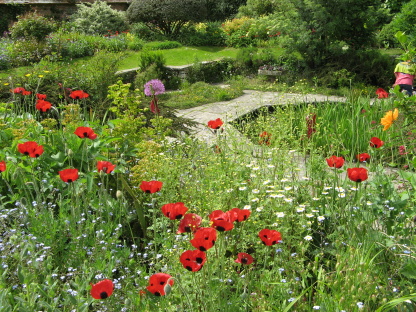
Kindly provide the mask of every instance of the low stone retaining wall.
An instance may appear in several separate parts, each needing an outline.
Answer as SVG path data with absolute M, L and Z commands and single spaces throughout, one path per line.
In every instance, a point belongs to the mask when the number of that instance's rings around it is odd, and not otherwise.
M 166 70 L 169 71 L 169 75 L 172 76 L 177 77 L 181 79 L 181 81 L 186 81 L 188 74 L 189 70 L 195 65 L 193 64 L 187 64 L 189 65 L 177 66 L 165 66 Z M 133 82 L 136 76 L 138 70 L 140 70 L 140 67 L 135 67 L 137 68 L 133 68 L 116 72 L 116 75 L 122 78 L 123 82 L 126 83 Z M 198 64 L 198 65 L 202 66 L 210 64 L 217 62 L 218 61 L 205 61 Z

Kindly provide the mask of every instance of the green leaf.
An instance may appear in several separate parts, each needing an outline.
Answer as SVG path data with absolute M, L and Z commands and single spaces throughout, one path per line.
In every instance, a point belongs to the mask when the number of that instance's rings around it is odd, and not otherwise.
M 416 260 L 412 259 L 409 259 L 406 264 L 402 267 L 401 272 L 401 274 L 410 279 L 416 279 Z

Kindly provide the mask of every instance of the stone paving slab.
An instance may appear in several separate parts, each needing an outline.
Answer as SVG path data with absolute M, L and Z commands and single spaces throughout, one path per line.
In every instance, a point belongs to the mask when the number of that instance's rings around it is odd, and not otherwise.
M 318 95 L 320 94 L 307 94 L 305 95 L 299 94 L 255 91 L 251 90 L 244 90 L 244 95 L 229 101 L 211 103 L 196 107 L 177 111 L 177 115 L 183 117 L 190 119 L 198 123 L 193 129 L 193 136 L 208 144 L 212 144 L 216 137 L 212 130 L 207 127 L 208 121 L 220 118 L 226 123 L 234 120 L 259 108 L 266 106 L 283 105 L 301 103 L 324 102 L 345 102 L 345 97 Z

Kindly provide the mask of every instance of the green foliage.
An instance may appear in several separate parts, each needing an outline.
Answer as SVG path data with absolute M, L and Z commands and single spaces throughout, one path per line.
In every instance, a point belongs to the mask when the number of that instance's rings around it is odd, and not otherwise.
M 220 86 L 211 85 L 204 82 L 198 82 L 194 83 L 185 83 L 181 85 L 181 90 L 162 95 L 164 105 L 171 108 L 184 109 L 189 108 L 209 103 L 230 100 L 238 96 L 242 95 L 242 87 L 237 85 L 233 85 L 224 88 Z
M 40 42 L 33 38 L 27 38 L 29 39 L 17 40 L 15 41 L 6 48 L 8 49 L 7 53 L 8 59 L 9 57 L 11 67 L 25 66 L 33 64 L 38 62 L 44 57 L 50 53 L 50 49 L 46 42 L 42 41 Z
M 38 41 L 42 41 L 45 40 L 47 35 L 54 31 L 57 27 L 56 23 L 53 21 L 40 15 L 35 12 L 30 12 L 22 16 L 18 16 L 18 20 L 10 29 L 11 34 L 12 38 L 17 39 L 17 38 L 34 39 Z
M 374 15 L 374 6 L 376 1 L 372 0 L 360 1 L 339 0 L 335 5 L 326 1 L 320 0 L 303 0 L 296 3 L 296 8 L 300 19 L 294 19 L 292 23 L 297 24 L 298 30 L 291 35 L 293 41 L 288 45 L 300 53 L 310 68 L 315 69 L 325 64 L 334 50 L 345 48 L 357 50 L 366 48 L 374 42 L 374 37 L 376 21 Z
M 234 62 L 230 59 L 221 59 L 223 60 L 202 63 L 198 62 L 194 63 L 192 67 L 189 68 L 187 73 L 186 80 L 191 83 L 195 83 L 199 81 L 210 83 L 216 83 L 221 82 L 225 80 L 231 76 L 231 71 L 233 67 Z
M 278 5 L 278 1 L 272 0 L 247 0 L 247 3 L 239 8 L 239 15 L 241 16 L 258 17 L 266 15 L 271 14 L 277 9 Z
M 190 46 L 224 46 L 225 42 L 225 36 L 224 32 L 220 28 L 221 24 L 218 22 L 212 22 L 208 23 L 201 23 L 188 25 L 183 27 L 181 31 L 180 35 L 178 39 L 184 44 Z
M 144 45 L 144 49 L 149 50 L 164 50 L 178 48 L 182 46 L 182 44 L 176 41 L 155 41 L 147 43 Z
M 74 30 L 88 34 L 103 35 L 107 34 L 109 32 L 121 32 L 127 29 L 127 26 L 124 13 L 113 9 L 104 1 L 98 0 L 91 4 L 79 3 L 81 4 L 76 4 L 78 11 L 71 16 L 74 26 Z
M 190 0 L 134 0 L 130 5 L 127 11 L 127 17 L 130 23 L 142 22 L 147 24 L 152 29 L 170 38 L 176 38 L 180 32 L 181 28 L 188 22 L 194 22 L 203 21 L 206 16 L 206 1 Z
M 246 0 L 207 0 L 207 19 L 210 21 L 223 21 L 234 16 L 238 11 L 241 5 L 245 4 Z
M 146 41 L 152 41 L 156 40 L 161 41 L 165 40 L 167 38 L 165 36 L 155 29 L 151 28 L 146 25 L 146 23 L 140 22 L 135 22 L 130 25 L 130 32 L 139 38 Z
M 250 48 L 243 48 L 238 51 L 236 58 L 236 66 L 243 72 L 248 73 L 252 73 L 257 72 L 260 66 L 267 65 L 272 65 L 276 63 L 276 59 L 271 50 L 267 49 L 261 49 L 252 47 Z
M 0 33 L 5 33 L 3 32 L 8 31 L 9 26 L 11 25 L 12 21 L 16 20 L 18 16 L 23 14 L 27 8 L 28 7 L 22 4 L 18 4 L 14 3 L 6 4 L 2 3 L 2 13 L 0 19 Z

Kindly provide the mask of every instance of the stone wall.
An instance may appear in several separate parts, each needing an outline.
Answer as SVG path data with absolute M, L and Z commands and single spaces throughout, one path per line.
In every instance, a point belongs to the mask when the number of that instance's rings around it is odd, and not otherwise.
M 58 18 L 65 18 L 69 16 L 75 12 L 77 8 L 75 4 L 84 3 L 91 3 L 95 0 L 80 1 L 74 0 L 0 0 L 0 13 L 2 10 L 1 8 L 3 4 L 16 4 L 27 5 L 31 10 L 36 11 L 40 14 L 44 16 Z M 127 9 L 131 2 L 131 0 L 111 0 L 105 1 L 114 9 L 124 11 Z

